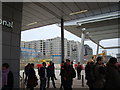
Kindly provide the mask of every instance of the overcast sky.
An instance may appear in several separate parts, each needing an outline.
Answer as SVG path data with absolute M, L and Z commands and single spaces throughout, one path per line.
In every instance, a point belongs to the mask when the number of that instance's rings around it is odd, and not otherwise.
M 31 29 L 26 31 L 22 31 L 21 36 L 21 41 L 28 41 L 39 40 L 43 40 L 53 38 L 58 36 L 61 37 L 61 31 L 60 27 L 59 27 L 56 25 L 48 25 L 50 26 L 46 26 L 38 28 Z M 100 44 L 106 47 L 117 46 L 118 46 L 118 39 L 114 39 L 110 40 L 104 40 L 100 42 Z M 65 30 L 65 36 L 63 36 L 69 40 L 73 40 L 82 42 L 80 41 L 82 40 L 78 37 Z M 85 44 L 88 44 L 93 50 L 93 54 L 96 54 L 97 45 L 95 44 L 91 41 L 85 41 Z M 116 54 L 117 52 L 118 54 L 118 49 L 109 49 L 108 51 L 107 49 L 107 54 L 110 55 L 111 55 L 115 56 Z M 99 53 L 101 53 L 103 49 L 100 48 Z

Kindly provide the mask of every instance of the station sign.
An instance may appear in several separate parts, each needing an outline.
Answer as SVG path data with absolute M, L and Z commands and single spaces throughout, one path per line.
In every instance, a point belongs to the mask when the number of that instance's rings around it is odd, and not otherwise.
M 0 19 L 0 25 L 2 25 L 9 28 L 13 28 L 13 22 Z

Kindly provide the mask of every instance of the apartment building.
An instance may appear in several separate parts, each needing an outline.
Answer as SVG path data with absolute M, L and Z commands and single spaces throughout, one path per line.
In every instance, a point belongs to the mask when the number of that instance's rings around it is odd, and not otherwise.
M 61 61 L 61 39 L 60 37 L 56 37 L 54 38 L 43 40 L 30 41 L 26 42 L 22 41 L 21 43 L 21 47 L 27 48 L 31 48 L 36 50 L 36 52 L 40 52 L 39 55 L 41 59 L 51 59 L 56 63 L 60 63 Z M 80 42 L 72 40 L 67 40 L 65 37 L 64 42 L 64 57 L 65 59 L 70 58 L 68 59 L 73 60 L 77 62 L 78 62 L 80 55 Z M 85 53 L 83 54 L 91 55 L 93 54 L 92 47 L 91 49 L 88 45 L 84 45 L 86 46 L 83 48 L 85 48 L 83 52 Z

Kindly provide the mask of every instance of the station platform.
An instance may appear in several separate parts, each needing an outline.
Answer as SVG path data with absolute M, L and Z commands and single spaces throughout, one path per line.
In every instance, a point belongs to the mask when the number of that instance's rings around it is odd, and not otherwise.
M 83 75 L 84 77 L 84 81 L 82 85 L 82 79 L 80 80 L 77 79 L 77 77 L 73 79 L 73 87 L 72 85 L 73 90 L 79 90 L 80 89 L 85 90 L 89 90 L 88 86 L 86 84 L 85 75 L 85 71 L 83 70 L 82 69 L 81 75 Z M 57 80 L 55 80 L 56 89 L 55 90 L 59 90 L 61 83 L 61 78 L 60 80 L 61 76 L 58 74 L 60 74 L 60 70 L 55 70 L 55 73 Z M 52 84 L 52 81 L 50 81 L 50 85 L 49 89 L 46 90 L 54 90 Z M 26 87 L 23 83 L 22 81 L 20 84 L 21 89 L 22 88 L 26 88 Z M 34 88 L 39 89 L 40 87 L 40 79 L 39 81 L 38 79 L 38 85 Z M 23 70 L 20 71 L 20 75 L 23 79 Z M 39 80 L 39 77 L 37 69 L 35 69 L 37 77 Z M 77 75 L 76 74 L 76 76 L 77 76 Z

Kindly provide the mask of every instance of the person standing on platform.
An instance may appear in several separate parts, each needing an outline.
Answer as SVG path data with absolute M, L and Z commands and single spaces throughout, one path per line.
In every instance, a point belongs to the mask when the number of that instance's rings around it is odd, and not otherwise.
M 30 64 L 30 67 L 28 77 L 27 85 L 27 89 L 34 90 L 34 86 L 35 88 L 38 84 L 38 80 L 36 76 L 34 68 L 34 64 Z
M 2 66 L 2 90 L 12 90 L 13 88 L 14 79 L 13 78 L 13 74 L 11 70 L 10 72 L 9 65 L 8 63 L 4 63 Z
M 89 86 L 89 90 L 94 90 L 93 84 L 95 81 L 94 71 L 95 67 L 94 61 L 90 61 L 86 63 L 88 64 L 85 66 L 85 78 L 87 81 L 87 83 L 85 83 Z
M 105 90 L 120 90 L 120 73 L 118 69 L 117 59 L 113 57 L 111 58 L 110 59 L 107 64 L 106 67 L 106 77 Z
M 25 66 L 24 70 L 25 74 L 25 85 L 28 79 L 28 75 L 30 66 L 30 63 L 29 63 Z
M 71 61 L 70 64 L 73 68 L 73 61 Z
M 57 80 L 55 73 L 55 67 L 53 62 L 52 64 L 54 68 L 54 79 Z
M 81 73 L 82 67 L 79 61 L 76 68 L 77 72 L 77 79 L 80 80 L 81 78 Z
M 61 82 L 60 88 L 61 90 L 64 84 L 64 78 L 65 66 L 65 62 L 63 60 L 61 66 L 60 70 Z
M 54 88 L 56 88 L 54 78 L 55 75 L 54 68 L 52 61 L 50 61 L 50 64 L 47 68 L 47 78 L 48 76 L 47 88 L 49 88 L 50 80 L 51 77 L 52 83 Z
M 68 59 L 66 59 L 66 62 L 64 74 L 63 77 L 64 75 L 64 90 L 72 90 L 73 78 L 77 77 L 76 76 L 76 73 L 73 67 L 70 63 L 70 60 Z
M 42 66 L 38 71 L 38 73 L 40 77 L 40 90 L 46 90 L 46 86 L 47 76 L 47 72 L 46 63 L 44 62 L 43 61 Z
M 98 89 L 103 90 L 104 89 L 105 83 L 105 67 L 103 63 L 103 58 L 100 56 L 98 56 L 96 60 L 97 61 L 95 65 L 94 71 L 95 83 L 94 81 L 93 86 L 95 90 L 100 90 Z

